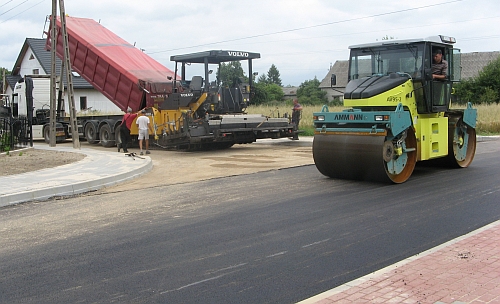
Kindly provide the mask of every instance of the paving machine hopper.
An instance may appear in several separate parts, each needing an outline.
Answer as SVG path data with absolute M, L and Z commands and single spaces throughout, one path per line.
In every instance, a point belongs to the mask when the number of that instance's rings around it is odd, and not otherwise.
M 466 109 L 450 109 L 453 83 L 460 81 L 460 50 L 453 48 L 455 38 L 442 36 L 434 36 L 423 39 L 401 40 L 393 40 L 350 47 L 348 82 L 344 94 L 344 105 L 347 109 L 341 112 L 329 112 L 328 106 L 324 106 L 320 112 L 314 114 L 315 134 L 313 144 L 313 156 L 317 168 L 322 174 L 334 178 L 375 181 L 380 182 L 403 183 L 411 176 L 417 161 L 433 160 L 438 163 L 456 167 L 468 167 L 474 158 L 476 143 L 476 110 L 468 103 Z M 440 52 L 448 65 L 444 77 L 433 77 L 433 63 L 434 55 Z M 336 75 L 332 75 L 332 86 L 336 81 Z

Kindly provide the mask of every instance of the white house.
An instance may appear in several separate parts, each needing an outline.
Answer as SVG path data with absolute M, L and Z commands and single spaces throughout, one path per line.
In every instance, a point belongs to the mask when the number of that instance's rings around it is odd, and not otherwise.
M 51 53 L 45 49 L 46 39 L 27 38 L 14 65 L 11 75 L 6 76 L 8 85 L 5 93 L 9 96 L 13 96 L 16 84 L 21 79 L 25 76 L 32 76 L 34 87 L 33 91 L 34 107 L 38 109 L 44 108 L 48 108 L 50 104 L 50 78 L 35 78 L 38 76 L 49 76 L 51 73 Z M 95 110 L 102 114 L 120 114 L 121 110 L 107 98 L 97 90 L 77 73 L 73 71 L 73 83 L 76 113 L 87 112 L 90 110 Z M 58 57 L 56 60 L 56 73 L 60 76 L 61 66 L 61 61 Z M 69 115 L 69 108 L 67 94 L 64 98 L 66 115 Z M 64 81 L 65 91 L 67 86 L 66 81 Z

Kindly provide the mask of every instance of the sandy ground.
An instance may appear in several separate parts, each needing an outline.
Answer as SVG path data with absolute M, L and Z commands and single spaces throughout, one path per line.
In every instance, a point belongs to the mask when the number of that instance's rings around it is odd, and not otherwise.
M 153 162 L 153 169 L 145 175 L 133 180 L 111 187 L 103 189 L 102 191 L 123 191 L 132 189 L 151 188 L 166 185 L 177 184 L 235 175 L 248 174 L 285 168 L 314 164 L 311 147 L 253 144 L 237 145 L 224 150 L 191 152 L 154 150 L 150 156 Z M 133 148 L 128 150 L 134 152 Z
M 150 156 L 153 163 L 153 170 L 140 177 L 99 191 L 103 192 L 110 192 L 149 188 L 165 185 L 176 184 L 228 176 L 260 172 L 313 164 L 312 150 L 310 146 L 253 143 L 244 145 L 236 145 L 228 149 L 211 151 L 186 152 L 180 151 L 152 150 Z M 0 155 L 0 176 L 23 173 L 62 165 L 81 160 L 86 156 L 80 153 L 61 152 L 33 149 L 20 152 L 13 152 L 8 155 Z M 80 147 L 96 149 L 113 153 L 118 153 L 115 148 L 104 148 L 98 145 L 91 145 L 83 141 Z M 72 146 L 71 140 L 59 145 Z M 138 152 L 138 148 L 129 148 L 129 152 Z
M 0 156 L 0 176 L 4 176 L 29 172 L 47 168 L 50 168 L 70 163 L 81 160 L 86 156 L 80 153 L 74 153 L 33 149 L 28 149 L 21 151 L 15 151 L 8 153 L 2 153 Z

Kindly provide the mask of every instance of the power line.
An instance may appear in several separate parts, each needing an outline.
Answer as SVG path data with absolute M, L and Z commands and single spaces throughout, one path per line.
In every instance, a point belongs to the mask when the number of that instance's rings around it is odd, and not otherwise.
M 226 40 L 210 43 L 202 44 L 189 47 L 179 48 L 159 51 L 147 53 L 149 54 L 153 54 L 166 52 L 184 49 L 194 48 L 202 46 L 224 43 L 255 38 L 280 34 L 314 28 L 330 25 L 360 20 L 377 17 L 385 16 L 405 12 L 426 8 L 444 5 L 457 2 L 461 2 L 463 0 L 455 0 L 434 4 L 407 9 L 383 13 L 367 16 L 337 21 L 322 24 L 303 27 L 270 33 L 261 34 L 239 38 L 232 39 Z
M 9 0 L 11 1 L 8 1 L 5 3 L 1 5 L 0 4 L 0 8 L 13 1 L 14 0 Z
M 436 23 L 420 25 L 408 27 L 394 28 L 371 31 L 357 32 L 340 34 L 309 37 L 286 39 L 270 41 L 266 41 L 266 43 L 271 43 L 289 41 L 305 40 L 329 38 L 345 36 L 350 36 L 364 34 L 380 32 L 385 32 L 399 30 L 404 30 L 417 28 L 428 27 L 441 26 L 451 24 L 461 23 L 482 20 L 500 18 L 500 16 L 492 16 L 488 17 L 473 19 L 463 20 L 450 22 Z M 483 39 L 480 37 L 462 38 L 460 40 L 466 41 L 469 40 Z M 490 36 L 484 38 L 495 38 L 500 36 Z M 255 42 L 249 44 L 257 44 L 263 42 Z
M 0 15 L 1 16 L 17 8 L 21 5 L 27 2 L 28 1 L 30 0 L 25 0 L 25 1 L 14 7 L 8 10 L 1 14 Z M 10 1 L 6 3 L 6 4 L 10 2 Z
M 41 0 L 41 1 L 37 3 L 32 5 L 32 6 L 9 18 L 1 21 L 0 24 L 6 22 L 4 21 L 8 21 L 13 18 L 18 16 L 27 11 L 28 11 L 46 0 Z M 19 4 L 15 7 L 11 9 L 4 13 L 6 13 L 10 11 L 15 8 L 17 8 L 21 5 L 30 0 L 27 0 L 20 4 Z

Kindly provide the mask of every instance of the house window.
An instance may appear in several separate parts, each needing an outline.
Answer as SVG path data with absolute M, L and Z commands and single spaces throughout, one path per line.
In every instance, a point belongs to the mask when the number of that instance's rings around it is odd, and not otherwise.
M 87 108 L 87 97 L 85 96 L 81 96 L 80 99 L 80 110 L 86 110 Z
M 33 69 L 32 71 L 32 75 L 39 75 L 39 69 Z
M 31 60 L 35 59 L 35 58 L 33 54 L 30 54 L 29 60 Z

